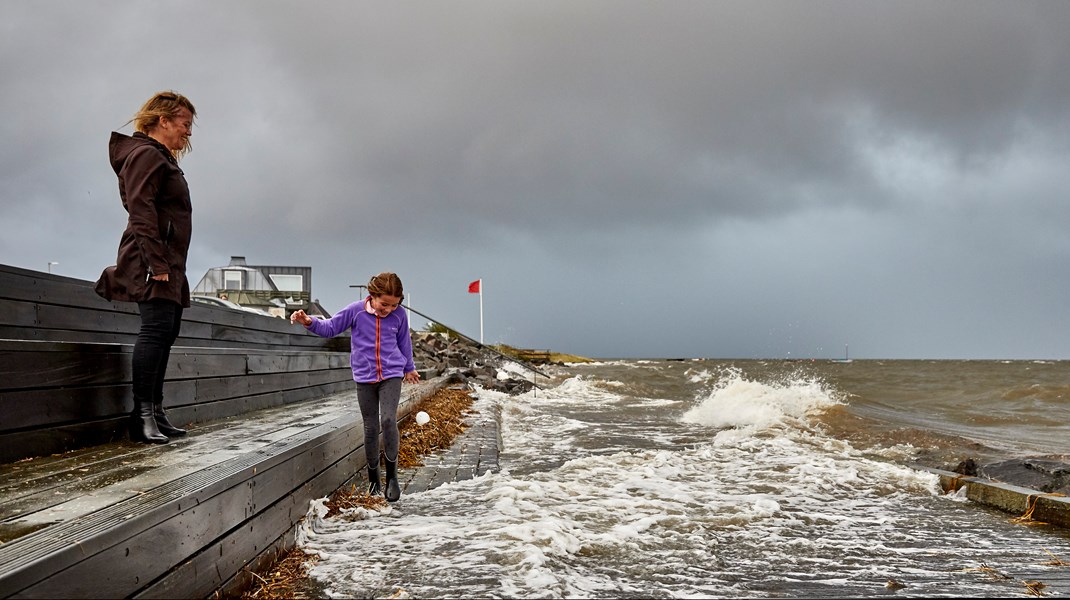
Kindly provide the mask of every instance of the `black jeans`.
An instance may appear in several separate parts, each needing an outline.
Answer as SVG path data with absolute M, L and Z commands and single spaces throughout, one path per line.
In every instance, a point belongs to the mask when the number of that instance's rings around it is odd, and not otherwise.
M 162 402 L 164 381 L 171 348 L 177 338 L 180 331 L 183 307 L 176 303 L 163 300 L 154 300 L 138 303 L 141 319 L 141 326 L 133 351 L 132 359 L 133 381 L 133 394 L 135 403 L 145 403 Z
M 385 457 L 388 461 L 397 462 L 399 453 L 399 432 L 397 420 L 397 413 L 402 385 L 402 377 L 386 379 L 375 383 L 357 383 L 358 402 L 362 416 L 365 440 L 366 459 L 369 467 L 379 468 L 379 435 L 382 430 L 385 447 Z

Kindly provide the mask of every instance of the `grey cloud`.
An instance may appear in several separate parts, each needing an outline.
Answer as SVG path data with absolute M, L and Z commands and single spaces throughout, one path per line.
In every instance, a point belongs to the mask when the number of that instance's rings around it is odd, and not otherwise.
M 817 1 L 799 2 L 461 2 L 422 4 L 363 2 L 188 2 L 178 11 L 133 1 L 39 3 L 17 0 L 0 4 L 1 60 L 0 191 L 7 211 L 0 237 L 0 262 L 38 269 L 58 257 L 69 274 L 92 279 L 111 259 L 123 216 L 105 154 L 108 131 L 121 128 L 145 96 L 169 87 L 187 93 L 199 107 L 193 154 L 184 161 L 195 201 L 194 268 L 207 269 L 241 253 L 255 263 L 310 263 L 329 305 L 344 305 L 352 285 L 387 266 L 404 273 L 422 300 L 471 327 L 471 299 L 462 286 L 481 275 L 498 294 L 490 309 L 509 342 L 573 346 L 580 352 L 730 355 L 838 352 L 847 338 L 867 338 L 885 355 L 1029 353 L 1018 332 L 1034 332 L 1037 353 L 1067 354 L 1060 342 L 1040 333 L 1066 314 L 1058 301 L 1068 290 L 1049 275 L 1070 253 L 1062 233 L 1070 87 L 1070 12 L 1061 3 Z M 652 306 L 636 290 L 674 290 L 686 321 L 634 320 Z M 977 334 L 976 322 L 986 318 L 991 336 Z M 561 296 L 572 300 L 562 320 Z

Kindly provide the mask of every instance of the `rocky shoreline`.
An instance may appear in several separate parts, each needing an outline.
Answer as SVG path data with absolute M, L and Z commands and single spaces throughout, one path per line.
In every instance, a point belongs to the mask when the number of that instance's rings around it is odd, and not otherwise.
M 535 387 L 543 369 L 542 365 L 533 365 L 517 358 L 504 355 L 490 346 L 480 344 L 461 337 L 450 336 L 445 333 L 421 332 L 413 331 L 412 336 L 414 361 L 423 379 L 441 376 L 451 376 L 465 382 L 474 384 L 486 389 L 512 394 L 526 393 Z M 502 368 L 506 362 L 513 362 L 524 367 L 516 371 Z

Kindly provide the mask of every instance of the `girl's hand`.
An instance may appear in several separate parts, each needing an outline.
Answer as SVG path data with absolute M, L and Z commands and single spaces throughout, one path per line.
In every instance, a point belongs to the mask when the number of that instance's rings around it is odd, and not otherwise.
M 413 384 L 419 383 L 420 379 L 419 373 L 415 370 L 405 374 L 403 378 L 405 382 Z
M 312 322 L 312 318 L 307 315 L 304 310 L 297 310 L 292 314 L 290 318 L 292 323 L 299 323 L 307 328 Z

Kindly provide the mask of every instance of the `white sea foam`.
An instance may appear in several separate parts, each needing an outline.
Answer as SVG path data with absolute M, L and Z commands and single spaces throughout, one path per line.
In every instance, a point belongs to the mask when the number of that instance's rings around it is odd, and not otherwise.
M 690 382 L 693 383 L 707 383 L 716 378 L 716 374 L 707 369 L 702 369 L 697 371 L 689 369 L 686 373 Z
M 514 361 L 503 361 L 500 367 L 497 371 L 497 379 L 501 380 L 513 378 L 514 379 L 524 379 L 530 381 L 537 379 L 537 374 L 529 368 Z
M 684 416 L 663 412 L 680 399 L 626 398 L 589 376 L 571 378 L 556 388 L 514 397 L 480 389 L 480 402 L 498 402 L 502 408 L 503 470 L 404 497 L 387 512 L 365 514 L 358 520 L 312 518 L 302 537 L 305 548 L 322 556 L 311 572 L 328 586 L 328 596 L 517 597 L 813 595 L 814 586 L 830 586 L 836 595 L 859 595 L 859 590 L 880 590 L 889 575 L 913 572 L 945 586 L 948 572 L 924 563 L 943 544 L 953 548 L 955 543 L 923 523 L 941 506 L 961 506 L 941 500 L 937 476 L 876 459 L 807 425 L 807 415 L 837 403 L 835 394 L 804 378 L 774 385 L 731 375 L 695 399 L 696 407 Z M 608 452 L 598 436 L 642 420 L 655 447 Z M 696 444 L 672 444 L 668 440 L 702 431 Z M 914 593 L 943 590 L 917 586 Z M 652 415 L 665 413 L 663 421 L 650 421 Z M 799 582 L 811 586 L 792 593 Z
M 601 382 L 597 383 L 586 377 L 576 376 L 565 380 L 553 388 L 540 392 L 539 397 L 542 401 L 557 404 L 580 404 L 588 406 L 594 406 L 618 403 L 622 398 L 620 393 L 609 389 Z
M 656 365 L 655 361 L 643 360 L 639 361 L 629 360 L 611 360 L 607 361 L 597 361 L 577 363 L 568 363 L 571 368 L 596 369 L 602 367 L 622 367 L 632 369 L 639 369 L 648 368 L 652 365 Z
M 719 381 L 711 392 L 696 406 L 683 415 L 684 422 L 717 427 L 749 427 L 757 429 L 765 429 L 775 424 L 803 418 L 814 411 L 826 408 L 840 403 L 819 381 L 799 379 L 777 384 L 750 380 L 735 371 Z
M 379 518 L 318 529 L 307 537 L 306 548 L 322 552 L 313 574 L 332 582 L 333 595 L 389 595 L 401 589 L 418 596 L 434 595 L 449 578 L 468 581 L 456 594 L 556 597 L 605 593 L 650 593 L 649 582 L 632 575 L 614 573 L 611 565 L 632 565 L 655 575 L 665 568 L 683 570 L 688 563 L 716 565 L 739 539 L 753 545 L 772 540 L 799 541 L 816 549 L 866 545 L 875 529 L 892 531 L 897 525 L 888 508 L 916 496 L 917 490 L 928 490 L 930 481 L 907 469 L 897 470 L 846 454 L 813 457 L 808 448 L 790 441 L 760 444 L 753 438 L 736 447 L 708 445 L 684 452 L 654 451 L 583 457 L 568 461 L 553 471 L 516 478 L 505 472 L 447 486 L 405 498 L 397 504 L 398 518 Z M 683 575 L 666 584 L 673 594 L 698 595 L 711 583 Z M 799 549 L 796 543 L 765 547 L 764 558 L 772 562 L 794 558 Z M 361 556 L 337 548 L 367 548 Z M 647 559 L 654 554 L 660 558 L 652 565 Z

